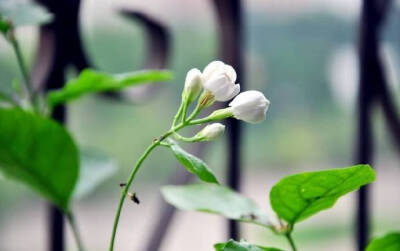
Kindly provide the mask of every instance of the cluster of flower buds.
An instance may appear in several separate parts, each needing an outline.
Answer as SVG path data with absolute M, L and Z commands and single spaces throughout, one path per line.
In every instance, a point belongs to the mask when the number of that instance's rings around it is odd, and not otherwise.
M 247 91 L 240 93 L 240 85 L 236 83 L 237 75 L 233 67 L 220 61 L 213 61 L 206 66 L 203 72 L 195 68 L 190 70 L 187 74 L 185 82 L 185 86 L 182 95 L 182 99 L 184 110 L 193 102 L 198 98 L 198 102 L 194 114 L 196 115 L 203 109 L 212 105 L 215 101 L 224 102 L 232 100 L 227 108 L 216 110 L 207 117 L 202 119 L 195 120 L 197 124 L 216 121 L 231 117 L 251 123 L 258 123 L 264 120 L 270 103 L 261 92 L 253 90 Z M 225 127 L 219 123 L 215 123 L 207 126 L 189 141 L 207 141 L 212 140 L 223 134 Z

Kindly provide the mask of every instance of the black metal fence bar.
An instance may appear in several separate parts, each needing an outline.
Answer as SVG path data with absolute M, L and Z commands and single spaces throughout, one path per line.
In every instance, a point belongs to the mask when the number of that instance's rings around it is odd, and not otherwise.
M 64 75 L 64 71 L 68 64 L 72 64 L 79 70 L 86 68 L 89 64 L 84 54 L 79 34 L 79 15 L 80 0 L 64 0 L 60 1 L 40 0 L 38 2 L 47 7 L 54 16 L 54 20 L 50 23 L 40 28 L 39 47 L 35 62 L 33 67 L 32 78 L 36 88 L 42 88 L 49 90 L 62 87 L 65 81 Z M 49 250 L 54 251 L 61 251 L 65 250 L 64 239 L 65 241 L 65 221 L 62 212 L 54 206 L 49 205 L 48 214 L 49 225 L 48 229 L 49 243 Z M 61 123 L 65 123 L 66 119 L 66 109 L 62 106 L 58 106 L 53 113 L 53 118 Z
M 383 63 L 379 53 L 380 45 L 380 37 L 384 21 L 387 15 L 391 0 L 364 0 L 361 12 L 360 27 L 359 55 L 360 71 L 359 96 L 358 99 L 358 119 L 357 132 L 358 136 L 357 145 L 357 163 L 367 163 L 372 164 L 373 160 L 374 148 L 372 112 L 376 104 L 381 104 L 383 108 L 385 119 L 388 125 L 389 131 L 393 136 L 395 144 L 400 147 L 400 123 L 391 96 L 389 95 Z M 369 190 L 371 186 L 367 186 L 360 189 L 358 195 L 356 225 L 357 241 L 357 249 L 360 251 L 364 250 L 369 240 L 371 210 Z
M 242 5 L 240 0 L 214 0 L 215 6 L 216 7 L 219 26 L 219 42 L 220 52 L 221 58 L 224 62 L 233 66 L 237 73 L 238 77 L 238 81 L 241 85 L 242 90 L 245 86 L 243 82 L 244 78 L 243 63 L 243 40 L 242 36 L 243 32 L 242 15 Z M 227 167 L 226 176 L 228 180 L 228 185 L 235 190 L 240 190 L 241 148 L 241 121 L 231 118 L 227 120 L 228 125 L 227 130 L 228 144 Z M 240 231 L 238 223 L 236 221 L 230 220 L 228 223 L 228 238 L 239 239 L 240 235 Z

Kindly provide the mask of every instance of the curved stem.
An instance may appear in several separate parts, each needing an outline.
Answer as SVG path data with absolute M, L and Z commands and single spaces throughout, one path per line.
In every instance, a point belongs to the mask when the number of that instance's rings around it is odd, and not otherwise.
M 175 138 L 184 142 L 195 142 L 199 141 L 199 139 L 197 136 L 196 138 L 194 137 L 191 138 L 185 137 L 175 132 L 173 135 Z
M 196 119 L 198 120 L 193 120 L 188 123 L 188 125 L 196 125 L 206 123 L 213 121 L 215 120 L 213 118 L 205 117 L 207 118 Z
M 187 120 L 187 116 L 188 106 L 189 108 L 188 103 L 184 103 L 186 104 L 183 104 L 183 108 L 182 121 L 184 124 Z
M 175 126 L 182 114 L 183 108 L 184 110 L 183 106 L 184 108 L 183 99 L 182 101 L 179 108 L 178 109 L 178 110 L 174 117 L 173 124 L 172 122 L 172 127 L 176 127 Z
M 33 105 L 34 93 L 34 92 L 32 84 L 28 73 L 27 68 L 23 59 L 22 53 L 17 39 L 16 38 L 14 33 L 12 32 L 9 38 L 9 40 L 12 46 L 17 58 L 18 65 L 21 71 L 25 84 L 26 88 L 27 88 L 30 100 Z
M 73 214 L 70 212 L 68 213 L 66 213 L 66 217 L 71 227 L 73 234 L 74 237 L 77 244 L 78 248 L 79 251 L 84 251 L 85 249 L 77 227 Z
M 123 205 L 125 201 L 126 196 L 134 180 L 136 175 L 140 168 L 143 162 L 154 149 L 155 148 L 159 145 L 161 145 L 161 142 L 168 137 L 173 133 L 178 130 L 186 126 L 184 125 L 186 124 L 181 124 L 179 125 L 174 127 L 160 137 L 151 144 L 140 157 L 130 175 L 126 183 L 126 185 L 122 190 L 120 199 L 116 213 L 114 221 L 112 233 L 109 249 L 110 251 L 114 250 L 114 246 L 116 234 L 117 229 Z
M 123 188 L 120 199 L 119 203 L 115 217 L 113 227 L 111 240 L 109 250 L 111 251 L 114 249 L 114 245 L 117 227 L 119 222 L 121 212 L 126 196 L 131 185 L 141 165 L 146 158 L 151 152 L 160 142 L 160 140 L 156 140 L 148 147 L 139 159 L 136 164 L 129 177 L 125 187 Z
M 192 120 L 201 112 L 202 108 L 200 103 L 198 103 L 193 111 L 186 121 L 183 122 L 187 123 L 185 122 L 190 122 Z
M 293 239 L 290 232 L 287 232 L 289 233 L 285 234 L 285 236 L 287 239 L 292 249 L 292 251 L 297 251 L 297 248 L 296 247 Z

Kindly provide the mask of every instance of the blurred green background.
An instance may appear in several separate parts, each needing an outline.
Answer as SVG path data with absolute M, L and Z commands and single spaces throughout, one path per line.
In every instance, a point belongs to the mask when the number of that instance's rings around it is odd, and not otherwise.
M 271 102 L 266 121 L 258 125 L 245 125 L 245 143 L 241 146 L 244 158 L 243 168 L 244 172 L 243 182 L 244 192 L 265 207 L 269 188 L 284 175 L 300 171 L 344 166 L 354 164 L 356 130 L 355 93 L 357 86 L 357 63 L 356 54 L 358 5 L 349 14 L 317 8 L 323 1 L 303 1 L 291 7 L 284 3 L 266 4 L 248 1 L 245 7 L 245 52 L 246 72 L 243 88 L 261 90 Z M 87 97 L 71 104 L 68 113 L 68 126 L 81 146 L 94 147 L 112 155 L 119 163 L 119 171 L 89 197 L 77 202 L 78 213 L 84 234 L 93 250 L 106 250 L 112 215 L 119 192 L 117 185 L 129 171 L 135 161 L 151 140 L 167 128 L 178 106 L 186 72 L 193 67 L 203 69 L 208 62 L 218 59 L 218 30 L 214 25 L 214 18 L 211 6 L 201 1 L 194 1 L 192 10 L 183 11 L 189 4 L 182 1 L 171 1 L 170 6 L 157 0 L 157 4 L 132 6 L 157 16 L 170 29 L 172 41 L 170 62 L 168 68 L 174 72 L 174 81 L 165 84 L 148 99 L 130 103 L 122 103 L 96 96 Z M 115 73 L 141 69 L 141 64 L 146 59 L 144 33 L 139 25 L 118 15 L 116 10 L 119 5 L 111 5 L 105 1 L 84 1 L 82 15 L 82 35 L 86 52 L 96 68 Z M 400 222 L 397 208 L 400 202 L 396 192 L 396 176 L 400 177 L 397 159 L 388 139 L 379 109 L 375 121 L 378 180 L 374 192 L 374 233 L 380 233 L 397 228 Z M 310 222 L 299 225 L 294 236 L 303 250 L 331 250 L 331 243 L 337 244 L 334 250 L 353 250 L 352 230 L 355 196 L 347 196 L 335 209 L 323 214 Z M 25 217 L 37 217 L 32 221 L 43 225 L 44 213 L 32 213 L 43 209 L 42 201 L 26 189 L 10 181 L 0 181 L 0 232 L 4 239 L 0 243 L 0 250 L 26 250 L 21 246 L 3 241 L 19 239 L 16 233 L 24 228 Z M 159 208 L 157 198 L 158 188 L 176 171 L 176 162 L 168 151 L 160 149 L 148 159 L 137 180 L 136 190 L 149 196 L 149 219 L 153 219 Z M 398 95 L 398 72 L 397 61 L 400 43 L 400 14 L 398 8 L 394 6 L 384 32 L 383 53 L 394 95 Z M 11 80 L 20 77 L 11 49 L 4 41 L 0 41 L 0 90 L 11 91 Z M 225 140 L 209 143 L 205 159 L 222 179 L 225 168 Z M 31 64 L 37 43 L 37 28 L 27 27 L 18 31 L 27 60 Z M 246 226 L 244 236 L 253 242 L 273 244 L 284 247 L 285 243 L 263 230 Z M 224 240 L 224 224 L 218 217 L 194 215 L 218 222 L 219 236 L 207 236 L 207 228 L 203 228 L 203 235 L 193 241 L 204 242 L 205 249 L 200 245 L 198 250 L 211 250 L 212 240 Z M 181 238 L 175 229 L 168 236 L 164 250 L 184 250 L 174 238 Z M 45 225 L 39 239 L 31 237 L 28 241 L 35 250 L 42 250 Z M 101 224 L 102 241 L 94 241 L 93 224 Z M 94 210 L 107 220 L 103 225 L 89 217 Z M 185 224 L 178 226 L 179 216 L 173 226 L 184 231 Z M 77 73 L 70 69 L 67 76 L 72 77 Z M 134 244 L 127 242 L 124 251 Z M 143 208 L 139 207 L 135 212 L 137 216 Z M 345 9 L 354 7 L 341 3 Z M 146 227 L 152 226 L 151 221 L 147 221 Z

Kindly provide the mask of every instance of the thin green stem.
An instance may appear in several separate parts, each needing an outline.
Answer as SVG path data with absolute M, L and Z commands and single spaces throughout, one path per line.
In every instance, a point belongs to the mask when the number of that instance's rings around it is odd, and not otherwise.
M 116 234 L 117 229 L 122 209 L 123 206 L 126 198 L 126 196 L 134 180 L 136 175 L 140 168 L 143 162 L 156 147 L 161 144 L 162 141 L 171 135 L 171 134 L 185 126 L 184 124 L 180 124 L 180 125 L 174 127 L 153 142 L 145 151 L 140 157 L 130 175 L 123 190 L 122 190 L 120 199 L 116 213 L 114 221 L 111 239 L 110 243 L 109 250 L 112 251 L 114 250 L 114 246 Z
M 200 113 L 202 109 L 201 104 L 198 103 L 195 108 L 191 114 L 185 122 L 185 123 L 189 122 L 195 118 Z
M 173 135 L 175 138 L 184 142 L 195 142 L 199 141 L 199 139 L 197 136 L 196 138 L 194 137 L 191 138 L 185 137 L 177 133 L 174 133 Z
M 12 46 L 17 58 L 18 65 L 22 74 L 29 96 L 30 100 L 33 105 L 34 93 L 33 86 L 27 70 L 27 68 L 23 58 L 22 54 L 18 41 L 15 36 L 14 32 L 10 32 L 9 40 Z
M 213 118 L 205 117 L 207 118 L 196 119 L 198 120 L 193 120 L 189 122 L 188 121 L 188 125 L 195 125 L 207 123 L 215 120 Z
M 75 219 L 72 213 L 70 212 L 68 213 L 66 213 L 66 217 L 71 227 L 73 234 L 74 237 L 77 244 L 78 248 L 79 251 L 84 251 L 85 249 L 81 238 L 79 233 L 78 228 L 76 224 Z
M 109 250 L 111 251 L 115 248 L 114 247 L 116 232 L 119 221 L 122 208 L 125 201 L 126 196 L 131 185 L 136 175 L 139 170 L 141 165 L 143 162 L 155 147 L 159 144 L 159 140 L 156 140 L 148 147 L 139 159 L 136 164 L 129 177 L 125 187 L 123 188 L 120 199 L 116 214 L 115 216 L 110 245 Z
M 289 232 L 285 234 L 285 236 L 287 239 L 292 249 L 292 251 L 297 251 L 297 248 L 296 247 L 293 239 L 290 232 Z
M 182 114 L 183 108 L 184 105 L 183 100 L 182 101 L 179 108 L 178 109 L 177 113 L 175 114 L 174 119 L 172 124 L 172 128 L 175 127 L 176 124 L 180 118 Z
M 187 119 L 187 113 L 189 105 L 187 102 L 183 104 L 183 111 L 182 118 L 182 122 L 185 123 Z
M 121 193 L 120 199 L 114 220 L 109 249 L 109 251 L 113 251 L 114 247 L 117 229 L 119 222 L 121 214 L 122 209 L 128 192 L 141 166 L 144 161 L 155 148 L 159 145 L 165 146 L 162 141 L 171 135 L 184 127 L 189 125 L 190 121 L 198 115 L 202 109 L 198 104 L 195 109 L 189 117 L 187 121 L 188 122 L 184 121 L 178 125 L 175 125 L 181 116 L 185 104 L 182 102 L 175 116 L 170 130 L 157 139 L 152 142 L 152 143 L 139 158 L 128 179 Z

